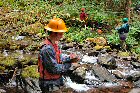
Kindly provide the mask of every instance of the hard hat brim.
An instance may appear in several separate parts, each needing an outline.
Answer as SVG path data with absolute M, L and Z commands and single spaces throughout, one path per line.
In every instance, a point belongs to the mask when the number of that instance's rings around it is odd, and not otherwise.
M 67 32 L 69 30 L 65 27 L 64 29 L 61 30 L 55 29 L 50 28 L 48 25 L 44 27 L 46 29 L 53 32 Z

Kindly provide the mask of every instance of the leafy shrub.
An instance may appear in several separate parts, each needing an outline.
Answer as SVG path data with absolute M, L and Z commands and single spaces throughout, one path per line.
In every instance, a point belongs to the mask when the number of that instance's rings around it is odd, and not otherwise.
M 83 43 L 83 41 L 84 41 L 88 38 L 97 37 L 97 34 L 96 33 L 92 33 L 89 28 L 87 29 L 81 28 L 83 29 L 81 29 L 77 27 L 72 27 L 70 28 L 68 33 L 65 33 L 65 38 L 71 41 L 72 43 L 72 41 L 77 42 Z
M 140 47 L 138 47 L 135 49 L 135 53 L 140 54 Z
M 140 21 L 135 21 L 129 26 L 131 26 L 130 29 L 129 36 L 135 38 L 135 42 L 136 40 L 139 44 L 140 42 Z
M 118 45 L 120 42 L 118 33 L 114 30 L 112 31 L 113 33 L 112 34 L 105 36 L 107 37 L 107 41 L 109 45 L 110 44 Z
M 140 54 L 140 46 L 135 46 L 137 47 L 134 47 L 130 50 L 135 53 Z

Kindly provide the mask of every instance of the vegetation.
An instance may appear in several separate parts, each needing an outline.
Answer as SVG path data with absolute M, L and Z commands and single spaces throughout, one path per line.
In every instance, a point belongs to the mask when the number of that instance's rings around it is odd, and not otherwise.
M 25 77 L 26 77 L 39 78 L 39 74 L 37 70 L 38 67 L 35 65 L 31 65 L 33 66 L 29 66 L 23 69 L 22 76 Z

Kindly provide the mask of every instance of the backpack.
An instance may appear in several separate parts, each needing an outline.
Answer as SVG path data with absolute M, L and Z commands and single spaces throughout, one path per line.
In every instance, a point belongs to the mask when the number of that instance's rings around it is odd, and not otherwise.
M 118 31 L 118 33 L 122 34 L 123 33 L 128 33 L 129 31 L 129 25 L 127 23 L 125 26 L 121 27 Z

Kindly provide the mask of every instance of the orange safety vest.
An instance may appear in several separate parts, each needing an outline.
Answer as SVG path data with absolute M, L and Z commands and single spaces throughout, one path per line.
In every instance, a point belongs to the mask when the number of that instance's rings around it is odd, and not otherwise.
M 54 74 L 50 73 L 44 68 L 42 64 L 42 59 L 41 61 L 40 57 L 38 57 L 38 64 L 40 76 L 41 79 L 47 80 L 51 80 L 60 78 L 62 76 L 59 74 Z M 58 45 L 53 45 L 47 38 L 44 43 L 44 44 L 53 46 L 54 50 L 56 54 L 55 54 L 57 61 L 58 64 L 61 64 L 60 59 L 60 55 L 61 53 L 59 49 Z

